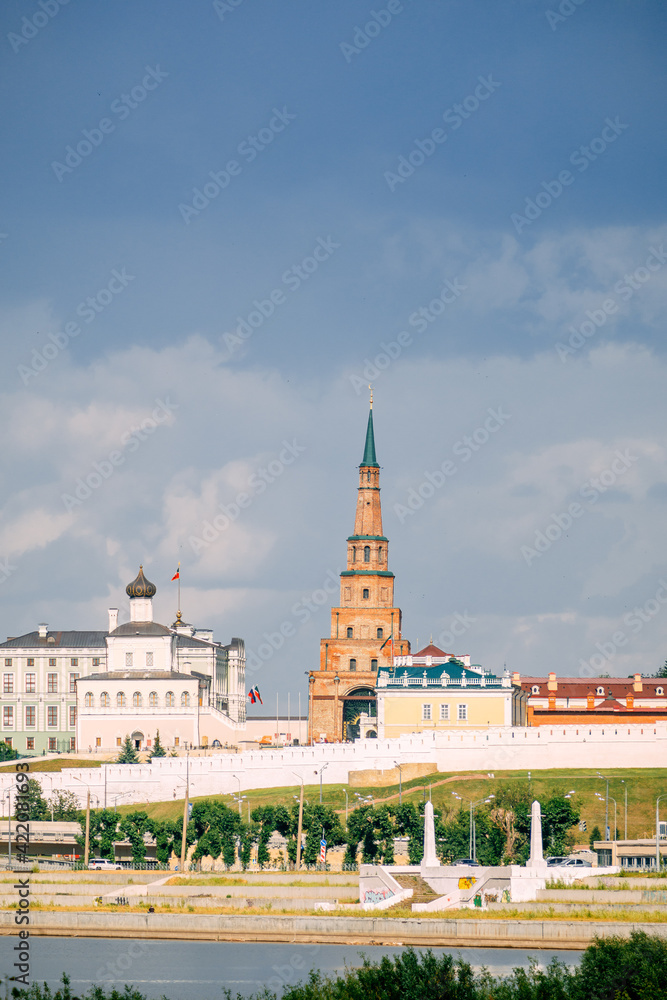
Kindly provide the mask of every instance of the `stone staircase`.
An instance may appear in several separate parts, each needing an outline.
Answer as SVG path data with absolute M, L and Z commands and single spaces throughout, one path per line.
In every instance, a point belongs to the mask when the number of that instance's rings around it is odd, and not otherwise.
M 413 889 L 413 896 L 408 900 L 397 904 L 393 907 L 389 907 L 386 912 L 391 912 L 392 909 L 399 908 L 416 903 L 429 903 L 438 897 L 438 893 L 436 893 L 420 875 L 412 874 L 393 874 L 396 881 L 405 889 Z

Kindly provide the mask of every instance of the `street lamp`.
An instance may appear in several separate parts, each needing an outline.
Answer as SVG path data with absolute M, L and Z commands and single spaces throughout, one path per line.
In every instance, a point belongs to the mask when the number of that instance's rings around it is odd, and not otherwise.
M 599 772 L 597 772 L 597 777 L 601 779 L 606 781 L 605 813 L 605 841 L 610 841 L 609 832 L 608 813 L 609 791 L 609 778 L 603 775 Z
M 656 870 L 659 872 L 661 868 L 660 843 L 659 830 L 660 825 L 659 814 L 659 803 L 662 797 L 667 797 L 667 793 L 664 793 L 656 799 Z
M 348 821 L 348 793 L 347 791 L 344 787 L 342 790 L 346 800 L 345 814 L 346 818 L 346 825 Z
M 319 801 L 322 805 L 322 780 L 323 770 L 329 766 L 328 762 L 323 764 L 319 771 L 320 785 Z
M 625 780 L 621 778 L 621 782 L 624 786 L 624 838 L 626 842 L 628 835 L 627 830 L 627 784 Z
M 469 851 L 470 857 L 474 862 L 476 859 L 476 842 L 474 822 L 474 812 L 475 808 L 483 803 L 488 804 L 495 798 L 495 794 L 491 794 L 485 798 L 476 801 L 470 800 L 465 800 L 469 802 L 470 815 L 469 828 Z M 464 801 L 463 797 L 452 791 L 453 796 L 460 801 Z
M 240 802 L 241 794 L 241 778 L 235 774 L 231 776 L 238 781 L 239 785 L 238 791 L 239 809 L 239 816 L 241 816 L 241 800 Z
M 402 765 L 395 761 L 394 764 L 398 768 L 399 772 L 399 805 L 402 805 Z

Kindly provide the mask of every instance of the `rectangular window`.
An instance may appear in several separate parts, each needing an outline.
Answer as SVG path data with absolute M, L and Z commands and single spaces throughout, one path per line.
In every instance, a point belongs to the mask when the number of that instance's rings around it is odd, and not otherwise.
M 132 667 L 133 665 L 133 653 L 130 651 L 125 653 L 125 666 L 128 667 Z
M 53 728 L 57 728 L 58 724 L 58 706 L 48 706 L 47 711 L 47 723 L 48 727 Z
M 120 747 L 122 744 L 122 742 L 121 737 L 117 737 L 116 740 L 116 745 Z
M 5 673 L 3 676 L 3 694 L 12 694 L 14 691 L 14 673 Z
M 57 748 L 57 743 L 56 738 L 50 737 L 52 738 L 48 738 L 48 748 L 49 752 L 55 752 Z
M 3 728 L 13 728 L 14 724 L 14 706 L 3 706 Z
M 25 674 L 25 693 L 35 693 L 36 687 L 36 675 L 33 671 Z
M 422 721 L 430 721 L 432 717 L 431 712 L 432 708 L 431 704 L 422 704 Z
M 12 665 L 12 658 L 5 658 L 5 659 L 4 663 L 6 667 L 11 667 Z
M 70 750 L 72 751 L 76 749 L 76 741 L 75 737 L 71 737 L 70 740 Z
M 35 738 L 33 737 L 27 737 L 26 740 L 26 749 L 29 750 L 34 750 L 35 748 Z
M 177 735 L 174 739 L 174 746 L 177 747 L 180 745 L 180 739 Z
M 101 662 L 101 661 L 100 657 L 93 657 L 92 660 L 92 666 L 95 667 L 99 667 Z
M 49 659 L 48 663 L 49 667 L 56 667 L 57 663 L 56 662 L 56 658 L 49 658 Z
M 5 742 L 8 747 L 12 748 L 13 744 L 13 738 L 11 737 L 5 737 Z
M 440 721 L 448 721 L 450 716 L 449 715 L 449 705 L 445 704 L 440 704 Z
M 69 694 L 76 694 L 76 680 L 81 675 L 77 672 L 69 674 Z
M 148 651 L 150 652 L 146 652 L 146 666 L 148 667 L 152 667 L 153 665 L 153 652 Z
M 58 673 L 47 673 L 47 693 L 58 693 Z
M 468 708 L 467 704 L 458 704 L 458 721 L 466 721 L 468 717 Z
M 27 728 L 31 728 L 36 726 L 36 706 L 26 706 L 25 711 L 25 723 Z
M 73 668 L 78 666 L 78 658 L 75 657 L 70 659 L 70 664 Z
M 76 728 L 76 715 L 77 711 L 76 706 L 69 706 L 69 728 Z
M 96 737 L 96 747 L 101 747 L 102 743 L 101 737 Z
M 28 658 L 27 659 L 27 666 L 30 667 L 34 667 L 34 662 L 35 664 L 34 658 L 30 657 Z

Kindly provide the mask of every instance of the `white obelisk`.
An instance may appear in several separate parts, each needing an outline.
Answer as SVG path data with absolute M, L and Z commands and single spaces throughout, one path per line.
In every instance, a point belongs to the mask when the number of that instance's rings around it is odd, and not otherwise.
M 530 858 L 526 866 L 531 868 L 544 867 L 545 863 L 543 854 L 541 808 L 539 801 L 535 800 L 532 804 L 531 811 L 531 829 L 530 852 Z
M 430 868 L 440 866 L 440 862 L 437 856 L 435 840 L 434 815 L 432 802 L 428 801 L 425 806 L 424 819 L 424 854 L 421 866 L 423 868 Z

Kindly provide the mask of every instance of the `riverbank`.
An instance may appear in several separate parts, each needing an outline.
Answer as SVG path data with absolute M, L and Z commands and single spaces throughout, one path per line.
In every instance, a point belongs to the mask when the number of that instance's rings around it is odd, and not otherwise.
M 30 936 L 86 937 L 190 940 L 195 941 L 246 942 L 404 946 L 583 950 L 597 937 L 629 937 L 634 929 L 667 938 L 667 924 L 611 921 L 491 919 L 428 919 L 376 917 L 352 917 L 272 915 L 227 915 L 155 913 L 47 912 L 32 911 L 30 919 Z M 13 912 L 0 912 L 0 935 L 15 935 L 17 930 Z

